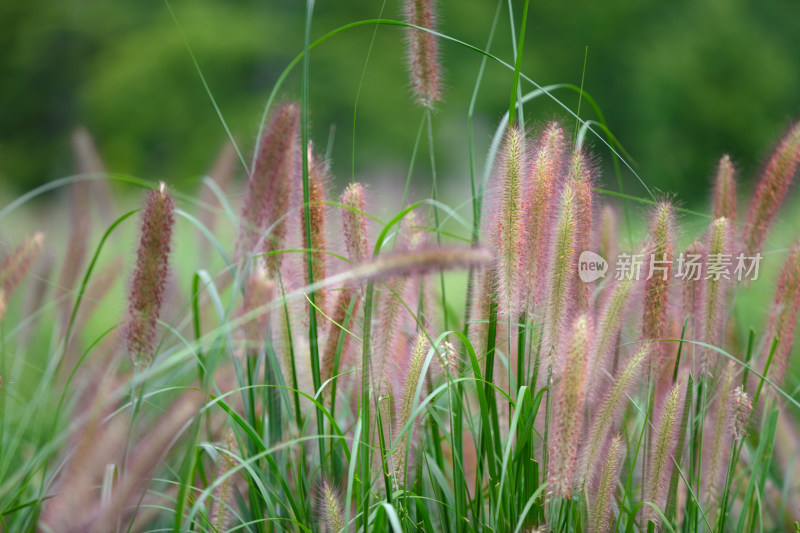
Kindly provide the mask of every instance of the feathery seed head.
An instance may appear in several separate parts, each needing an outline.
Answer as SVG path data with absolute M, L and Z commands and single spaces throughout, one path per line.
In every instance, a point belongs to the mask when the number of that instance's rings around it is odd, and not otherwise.
M 341 501 L 342 499 L 340 491 L 333 486 L 328 480 L 323 480 L 318 489 L 318 512 L 325 528 L 328 533 L 338 533 L 344 531 L 346 523 L 344 512 L 344 508 Z
M 602 209 L 600 217 L 600 222 L 598 240 L 598 254 L 609 261 L 613 261 L 617 257 L 618 249 L 618 241 L 619 237 L 618 230 L 617 214 L 614 208 L 610 204 L 605 204 Z
M 780 275 L 774 300 L 771 308 L 766 337 L 764 341 L 763 357 L 765 362 L 772 347 L 773 339 L 777 337 L 778 341 L 769 371 L 769 378 L 778 385 L 782 384 L 793 345 L 795 331 L 800 309 L 800 242 L 797 242 L 792 248 Z
M 383 254 L 373 260 L 350 272 L 353 280 L 384 280 L 394 277 L 422 275 L 449 270 L 486 267 L 493 261 L 494 257 L 490 251 L 481 248 L 454 246 L 443 246 L 427 245 L 420 248 Z
M 458 368 L 458 352 L 455 346 L 450 341 L 444 341 L 437 352 L 440 363 L 444 371 L 453 377 L 456 377 L 456 373 Z
M 524 232 L 524 222 L 525 202 L 523 195 L 524 174 L 528 171 L 526 155 L 526 145 L 525 132 L 518 127 L 511 125 L 507 130 L 501 156 L 498 161 L 493 179 L 497 190 L 498 212 L 496 216 L 493 241 L 497 256 L 496 272 L 499 315 L 505 318 L 516 317 L 519 310 L 521 286 L 521 271 L 523 256 L 521 236 Z
M 322 353 L 321 374 L 321 382 L 323 383 L 334 376 L 334 369 L 337 351 L 339 348 L 340 338 L 342 343 L 340 352 L 339 368 L 343 368 L 349 355 L 349 348 L 351 341 L 351 336 L 341 328 L 350 330 L 357 314 L 360 298 L 355 288 L 351 286 L 345 286 L 340 291 L 335 301 L 330 324 L 328 328 L 326 340 Z M 331 387 L 326 389 L 326 401 L 330 399 Z M 348 318 L 348 312 L 350 312 L 349 322 L 345 323 Z M 352 304 L 352 312 L 350 310 Z
M 345 243 L 349 258 L 354 263 L 364 262 L 369 256 L 365 210 L 365 201 L 364 188 L 362 184 L 356 182 L 348 184 L 338 201 L 343 205 L 341 209 Z
M 702 496 L 711 516 L 719 505 L 718 499 L 724 483 L 733 440 L 734 422 L 735 416 L 731 399 L 734 390 L 735 364 L 730 360 L 726 366 L 725 371 L 716 388 L 716 396 L 706 417 L 706 427 L 703 433 L 702 462 L 703 473 L 701 480 Z
M 225 531 L 230 527 L 231 509 L 232 505 L 235 505 L 235 498 L 231 490 L 233 484 L 234 476 L 228 474 L 234 467 L 233 458 L 227 453 L 218 449 L 217 456 L 217 462 L 216 479 L 224 478 L 216 487 L 214 491 L 214 499 L 212 504 L 211 521 L 216 531 Z M 233 451 L 236 442 L 234 431 L 229 427 L 225 435 L 224 447 L 229 451 Z
M 568 498 L 571 493 L 577 464 L 579 443 L 582 429 L 585 388 L 586 368 L 591 335 L 590 319 L 585 315 L 581 315 L 574 321 L 566 353 L 558 380 L 554 385 L 553 410 L 552 425 L 548 445 L 550 457 L 548 478 L 553 492 L 557 497 Z
M 395 430 L 401 431 L 411 418 L 416 392 L 422 373 L 423 366 L 430 346 L 424 327 L 415 340 L 408 360 L 407 367 L 402 373 L 404 381 L 400 389 L 401 393 L 397 399 Z M 406 449 L 410 440 L 411 430 L 401 436 L 395 447 L 394 457 L 395 465 L 395 478 L 399 484 L 405 479 L 406 471 Z
M 303 222 L 303 235 L 305 247 L 311 250 L 311 269 L 314 282 L 318 282 L 327 278 L 326 229 L 326 188 L 330 179 L 330 172 L 328 163 L 320 159 L 309 144 L 308 150 L 309 172 L 309 211 L 310 231 L 307 235 L 305 228 L 305 219 L 303 209 L 300 210 L 300 217 Z M 315 292 L 315 303 L 323 312 L 327 312 L 327 292 L 324 288 Z M 306 285 L 310 284 L 308 263 L 309 259 L 308 254 L 302 254 L 304 265 L 304 274 Z
M 681 427 L 681 421 L 685 400 L 685 384 L 682 376 L 670 390 L 656 420 L 651 446 L 645 480 L 645 501 L 653 503 L 662 510 L 666 507 L 670 479 L 674 464 L 673 459 Z M 651 506 L 643 506 L 644 521 L 651 520 L 660 528 L 660 519 Z
M 292 192 L 299 182 L 301 174 L 300 157 L 300 109 L 296 103 L 288 102 L 276 107 L 264 127 L 243 204 L 236 250 L 237 258 L 241 260 L 253 253 L 262 235 L 267 232 L 263 246 L 263 252 L 273 252 L 281 248 L 287 231 L 285 217 L 289 211 L 289 204 Z M 280 262 L 280 255 L 269 256 L 267 261 L 270 275 L 274 275 Z
M 683 283 L 682 292 L 682 314 L 681 319 L 690 318 L 687 328 L 686 337 L 690 340 L 700 340 L 702 319 L 702 279 L 694 279 L 694 277 L 687 276 Z M 704 244 L 699 241 L 694 241 L 688 245 L 684 251 L 684 259 L 695 258 L 702 260 L 706 255 L 706 249 Z
M 524 241 L 524 282 L 528 301 L 535 307 L 541 304 L 545 286 L 548 266 L 547 262 L 549 253 L 549 226 L 555 205 L 556 195 L 563 164 L 565 146 L 563 130 L 557 122 L 551 122 L 546 127 L 540 138 L 538 145 L 529 150 L 533 155 L 530 164 L 531 171 L 526 174 L 526 182 L 523 193 L 525 210 L 524 217 L 525 228 L 522 237 Z
M 569 167 L 567 180 L 572 183 L 576 194 L 577 215 L 576 222 L 575 245 L 577 254 L 591 249 L 592 243 L 594 209 L 593 202 L 594 171 L 587 155 L 583 150 L 577 149 L 573 151 Z M 574 286 L 576 308 L 580 311 L 587 309 L 593 284 L 589 283 L 579 283 Z
M 706 274 L 703 280 L 702 289 L 702 311 L 700 318 L 702 326 L 701 340 L 709 345 L 716 346 L 722 346 L 728 290 L 732 273 L 730 261 L 732 247 L 730 240 L 730 230 L 729 221 L 723 217 L 717 219 L 712 223 L 708 237 L 706 261 Z M 705 373 L 713 368 L 716 358 L 716 352 L 709 349 L 702 349 L 701 372 Z
M 2 289 L 6 300 L 10 297 L 32 265 L 36 260 L 43 248 L 44 240 L 44 234 L 38 232 L 31 237 L 27 238 L 8 256 L 0 264 L 0 289 Z
M 631 296 L 636 290 L 637 285 L 633 279 L 627 277 L 613 283 L 611 293 L 605 301 L 600 313 L 590 356 L 588 379 L 590 397 L 594 400 L 601 400 L 598 396 L 600 391 L 604 391 L 607 380 L 604 375 L 604 370 L 611 367 L 609 359 L 617 343 L 628 301 L 632 300 Z
M 645 283 L 645 300 L 642 333 L 643 338 L 652 340 L 665 338 L 668 317 L 669 295 L 672 280 L 671 272 L 675 254 L 674 215 L 674 207 L 670 201 L 662 201 L 655 207 L 650 228 L 650 261 L 648 273 L 648 278 Z M 655 362 L 657 372 L 666 364 L 664 351 L 670 347 L 664 343 L 657 343 Z
M 719 162 L 715 179 L 713 194 L 713 214 L 714 218 L 725 217 L 729 219 L 733 225 L 735 223 L 737 212 L 737 190 L 735 176 L 735 169 L 729 155 L 724 155 Z
M 431 33 L 415 28 L 406 28 L 407 36 L 409 70 L 413 94 L 418 105 L 432 109 L 441 98 L 440 80 L 441 74 L 441 67 L 439 61 L 438 42 L 436 36 Z M 405 17 L 407 23 L 431 30 L 435 30 L 437 21 L 435 0 L 405 0 Z
M 126 337 L 129 354 L 135 365 L 149 363 L 154 355 L 156 328 L 162 305 L 165 289 L 174 218 L 174 202 L 162 183 L 158 190 L 151 191 L 147 197 L 142 219 L 141 235 L 137 255 L 137 260 L 130 291 L 128 316 L 126 328 Z
M 578 478 L 579 482 L 586 482 L 593 483 L 594 475 L 597 470 L 596 465 L 600 454 L 601 448 L 621 416 L 627 403 L 627 395 L 633 390 L 652 351 L 654 345 L 650 342 L 645 342 L 614 379 L 610 387 L 599 402 L 599 409 L 593 413 L 590 426 L 582 453 Z
M 784 199 L 800 163 L 800 122 L 796 122 L 789 130 L 775 149 L 762 174 L 750 204 L 744 232 L 744 240 L 745 252 L 752 256 L 761 251 L 770 225 Z
M 626 452 L 625 442 L 621 435 L 617 434 L 611 440 L 606 454 L 598 484 L 591 489 L 591 504 L 589 510 L 589 517 L 590 525 L 588 530 L 597 533 L 610 533 L 614 528 L 615 522 L 613 518 L 616 487 Z
M 740 439 L 744 437 L 747 431 L 753 407 L 752 402 L 749 396 L 745 391 L 743 386 L 739 385 L 731 394 L 731 400 L 733 408 L 734 418 L 733 426 L 735 439 Z
M 558 352 L 563 332 L 568 330 L 575 307 L 574 298 L 576 278 L 575 274 L 577 221 L 579 214 L 579 200 L 573 183 L 567 182 L 562 192 L 551 238 L 550 267 L 546 299 L 541 351 L 544 368 L 556 367 L 554 360 Z

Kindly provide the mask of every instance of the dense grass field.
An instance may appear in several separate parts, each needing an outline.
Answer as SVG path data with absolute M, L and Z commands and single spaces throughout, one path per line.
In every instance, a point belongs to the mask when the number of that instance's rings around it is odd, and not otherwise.
M 708 211 L 688 210 L 680 199 L 653 189 L 606 125 L 598 104 L 578 85 L 540 86 L 521 70 L 528 4 L 517 14 L 516 56 L 506 61 L 491 54 L 494 30 L 486 43 L 467 43 L 438 32 L 435 1 L 406 1 L 405 19 L 360 20 L 311 41 L 314 1 L 307 2 L 305 44 L 267 96 L 250 154 L 232 136 L 196 187 L 176 187 L 107 169 L 90 133 L 80 128 L 71 136 L 76 173 L 0 203 L 0 532 L 237 531 L 589 531 L 800 531 L 800 436 L 795 333 L 800 307 L 800 238 L 790 206 L 800 158 L 800 121 L 784 129 L 749 188 L 731 154 L 706 154 L 717 170 L 708 179 Z M 331 176 L 330 139 L 310 139 L 309 83 L 326 83 L 310 69 L 314 51 L 360 27 L 374 31 L 389 26 L 403 33 L 397 52 L 408 57 L 409 109 L 421 117 L 404 184 Z M 466 175 L 444 179 L 437 174 L 436 107 L 448 90 L 438 48 L 445 41 L 482 57 L 471 105 L 464 109 Z M 507 67 L 509 107 L 501 117 L 476 117 L 475 104 L 488 62 Z M 538 117 L 530 110 L 540 99 L 557 103 L 561 117 Z M 475 118 L 497 125 L 491 139 L 473 138 Z M 622 183 L 635 179 L 646 195 L 627 194 Z M 193 62 L 212 105 L 215 97 L 197 61 Z M 285 79 L 300 79 L 299 95 L 284 90 Z M 431 182 L 411 179 L 420 167 Z

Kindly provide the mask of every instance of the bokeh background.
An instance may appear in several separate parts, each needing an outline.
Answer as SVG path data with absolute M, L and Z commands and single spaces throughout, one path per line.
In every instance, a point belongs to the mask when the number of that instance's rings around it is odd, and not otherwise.
M 109 170 L 184 186 L 208 170 L 226 135 L 187 51 L 188 42 L 231 131 L 246 153 L 250 151 L 266 98 L 283 68 L 302 48 L 304 3 L 297 0 L 170 0 L 178 26 L 164 1 L 52 0 L 0 1 L 0 185 L 4 193 L 13 195 L 74 172 L 68 133 L 81 124 L 92 132 Z M 744 182 L 753 178 L 769 148 L 787 124 L 800 115 L 800 9 L 797 0 L 682 0 L 666 2 L 572 0 L 531 2 L 522 70 L 540 84 L 569 83 L 580 85 L 588 45 L 584 86 L 602 108 L 611 129 L 631 155 L 637 172 L 655 189 L 675 193 L 686 207 L 705 202 L 715 161 L 726 151 L 737 161 Z M 310 89 L 313 137 L 332 151 L 334 172 L 341 181 L 355 174 L 404 179 L 422 115 L 409 96 L 400 28 L 383 26 L 352 29 L 329 40 L 312 53 Z M 481 56 L 452 43 L 442 43 L 446 88 L 434 122 L 440 180 L 462 184 L 468 173 L 466 115 Z M 440 0 L 441 32 L 478 46 L 485 46 L 497 3 L 489 1 Z M 489 61 L 475 112 L 475 147 L 480 155 L 508 103 L 511 72 Z M 349 22 L 371 18 L 401 18 L 399 0 L 317 1 L 313 25 L 314 38 Z M 491 52 L 508 61 L 512 58 L 509 19 L 504 3 Z M 529 122 L 567 117 L 555 106 L 540 99 L 525 108 Z M 281 92 L 291 98 L 298 94 L 300 71 L 296 68 Z M 626 173 L 627 192 L 643 196 L 644 190 Z M 575 92 L 556 92 L 573 110 L 578 104 Z M 429 179 L 427 165 L 420 165 L 413 178 L 422 183 Z M 365 72 L 355 118 L 355 148 L 353 144 L 354 110 L 361 74 Z M 594 141 L 599 158 L 609 162 L 607 150 Z M 606 173 L 605 185 L 616 189 L 616 179 Z M 365 71 L 367 52 L 374 34 L 376 40 Z M 584 103 L 580 115 L 596 118 Z M 511 2 L 520 13 L 522 1 Z

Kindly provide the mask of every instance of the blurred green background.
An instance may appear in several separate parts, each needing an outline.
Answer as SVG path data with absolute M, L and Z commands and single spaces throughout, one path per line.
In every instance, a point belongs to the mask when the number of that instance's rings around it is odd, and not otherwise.
M 800 116 L 800 5 L 796 0 L 690 0 L 666 2 L 572 0 L 531 3 L 522 70 L 540 84 L 581 82 L 585 51 L 589 47 L 584 85 L 603 110 L 611 129 L 634 158 L 636 169 L 651 187 L 677 193 L 685 206 L 705 200 L 715 162 L 724 151 L 732 154 L 746 180 L 752 179 L 767 151 L 789 121 Z M 226 135 L 194 67 L 180 31 L 163 1 L 53 0 L 1 1 L 0 9 L 0 187 L 12 195 L 74 172 L 68 132 L 84 124 L 94 135 L 109 170 L 179 184 L 208 170 Z M 405 175 L 422 114 L 409 97 L 401 28 L 379 26 L 360 95 L 353 148 L 354 105 L 374 26 L 352 29 L 329 40 L 312 53 L 310 90 L 313 136 L 322 147 L 332 143 L 333 168 L 340 181 L 355 173 L 382 176 Z M 250 151 L 266 98 L 283 68 L 302 48 L 304 2 L 296 0 L 173 0 L 170 4 L 227 123 L 246 155 Z M 438 170 L 443 180 L 464 180 L 468 175 L 467 112 L 481 56 L 453 43 L 442 43 L 442 60 L 446 68 L 444 99 L 434 119 Z M 489 1 L 440 0 L 441 32 L 478 46 L 485 46 L 497 4 Z M 480 158 L 508 101 L 512 72 L 490 61 L 477 102 L 475 145 Z M 341 2 L 318 0 L 313 21 L 313 38 L 351 21 L 378 17 L 401 18 L 400 1 L 356 0 Z M 491 52 L 510 62 L 512 54 L 507 5 L 505 1 Z M 567 117 L 558 107 L 539 99 L 525 108 L 529 122 Z M 300 72 L 296 68 L 280 94 L 297 98 Z M 556 92 L 573 110 L 578 106 L 576 92 Z M 644 191 L 627 173 L 628 192 L 644 196 Z M 609 162 L 607 150 L 593 140 L 598 157 Z M 414 179 L 424 183 L 428 166 L 420 165 Z M 605 172 L 604 184 L 616 189 L 616 179 Z M 581 116 L 595 118 L 585 104 Z M 523 2 L 513 1 L 518 15 Z

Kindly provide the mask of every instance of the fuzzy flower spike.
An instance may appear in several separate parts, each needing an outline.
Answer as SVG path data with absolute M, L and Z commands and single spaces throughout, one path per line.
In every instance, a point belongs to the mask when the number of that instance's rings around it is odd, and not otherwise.
M 592 248 L 593 218 L 593 193 L 594 179 L 592 166 L 588 157 L 583 150 L 577 149 L 573 152 L 569 167 L 567 180 L 573 185 L 576 196 L 577 215 L 575 237 L 575 249 L 576 257 L 573 258 L 571 267 L 577 272 L 576 266 L 579 254 Z M 593 284 L 581 282 L 577 284 L 573 283 L 573 289 L 575 296 L 575 306 L 578 312 L 583 312 L 588 306 Z
M 310 240 L 305 242 L 306 248 L 311 250 L 311 270 L 314 282 L 319 282 L 327 278 L 326 229 L 326 188 L 330 179 L 330 172 L 328 163 L 315 154 L 310 145 L 308 149 L 309 173 L 309 188 Z M 315 303 L 323 312 L 327 312 L 327 291 L 323 289 L 315 292 Z M 308 263 L 309 259 L 308 254 L 302 254 L 304 265 L 305 284 L 310 284 Z M 303 216 L 303 209 L 300 208 L 300 217 L 305 227 L 305 220 Z M 305 241 L 307 237 L 304 226 L 303 236 Z
M 725 217 L 735 223 L 737 212 L 737 190 L 735 176 L 735 169 L 729 155 L 724 155 L 719 162 L 715 179 L 713 194 L 713 214 L 714 218 Z
M 732 273 L 730 262 L 731 249 L 729 221 L 725 217 L 717 219 L 713 222 L 709 231 L 707 248 L 706 265 L 707 272 L 703 280 L 701 305 L 702 311 L 700 316 L 701 326 L 701 340 L 712 346 L 722 346 L 727 297 Z M 716 352 L 705 347 L 701 352 L 701 372 L 704 373 L 713 369 L 718 359 Z
M 172 198 L 165 190 L 165 184 L 161 183 L 159 189 L 152 191 L 148 194 L 142 220 L 141 235 L 137 255 L 137 260 L 130 291 L 126 336 L 128 351 L 134 365 L 147 364 L 152 360 L 155 348 L 156 327 L 164 296 L 174 220 L 174 204 Z
M 671 270 L 675 255 L 674 216 L 674 209 L 670 201 L 663 201 L 657 205 L 653 214 L 650 231 L 650 263 L 648 267 L 648 277 L 645 283 L 645 299 L 642 337 L 647 340 L 658 340 L 666 337 L 671 278 Z M 667 352 L 670 348 L 669 344 L 660 342 L 655 346 L 653 362 L 658 372 L 670 364 L 667 360 Z
M 572 491 L 573 481 L 577 465 L 579 442 L 582 430 L 585 387 L 586 367 L 591 336 L 591 327 L 587 315 L 582 315 L 575 320 L 558 381 L 553 385 L 553 409 L 552 426 L 549 434 L 548 445 L 550 452 L 548 479 L 553 492 L 558 497 L 569 498 Z
M 409 69 L 411 85 L 416 102 L 422 107 L 431 108 L 441 99 L 440 79 L 441 75 L 441 67 L 439 61 L 438 44 L 436 36 L 429 32 L 414 28 L 407 28 L 407 40 Z M 437 18 L 435 0 L 405 0 L 405 17 L 407 23 L 431 30 L 435 30 Z
M 268 253 L 280 249 L 287 232 L 287 225 L 284 219 L 288 213 L 292 190 L 300 180 L 300 115 L 299 106 L 292 102 L 286 102 L 275 109 L 264 128 L 243 204 L 236 250 L 236 257 L 240 260 L 253 253 L 263 234 L 263 251 Z M 280 262 L 280 255 L 270 256 L 267 262 L 269 274 L 274 277 Z
M 22 279 L 36 260 L 43 248 L 44 240 L 44 235 L 41 233 L 36 233 L 32 237 L 28 238 L 8 256 L 0 264 L 0 302 L 7 300 L 15 290 L 20 283 Z
M 789 130 L 778 145 L 762 174 L 761 178 L 751 201 L 744 230 L 744 238 L 745 252 L 752 256 L 761 251 L 770 225 L 784 199 L 800 163 L 800 122 L 796 122 Z
M 577 221 L 579 214 L 579 197 L 572 182 L 567 182 L 561 194 L 550 244 L 551 249 L 550 253 L 551 261 L 546 297 L 541 346 L 541 361 L 544 369 L 557 368 L 555 363 L 564 334 L 569 328 L 570 320 L 574 315 L 574 288 L 576 277 L 575 270 Z
M 681 421 L 685 400 L 685 384 L 683 378 L 679 378 L 668 394 L 655 423 L 648 463 L 644 481 L 645 501 L 655 504 L 658 508 L 663 510 L 666 506 L 671 475 L 674 467 L 673 458 L 676 449 L 681 427 Z M 660 531 L 660 520 L 654 509 L 649 505 L 644 505 L 642 509 L 645 525 L 648 520 L 656 523 L 656 529 Z
M 794 339 L 794 332 L 797 324 L 800 307 L 800 241 L 792 249 L 780 275 L 774 301 L 771 309 L 766 338 L 765 337 L 763 356 L 765 363 L 771 349 L 774 337 L 778 337 L 778 342 L 769 371 L 769 378 L 779 385 L 783 382 Z
M 520 305 L 521 268 L 522 264 L 522 236 L 524 232 L 524 212 L 525 208 L 522 195 L 523 175 L 527 168 L 526 161 L 526 143 L 524 131 L 516 126 L 510 126 L 507 131 L 502 151 L 502 155 L 496 165 L 494 180 L 497 191 L 495 225 L 493 232 L 493 242 L 497 257 L 495 276 L 497 281 L 498 315 L 504 318 L 516 318 Z
M 530 165 L 531 170 L 527 176 L 525 191 L 526 200 L 525 204 L 524 259 L 524 282 L 529 303 L 535 307 L 541 303 L 545 282 L 549 250 L 548 245 L 548 228 L 554 205 L 559 177 L 563 163 L 564 148 L 565 144 L 563 130 L 557 122 L 551 122 L 546 127 L 534 152 Z

